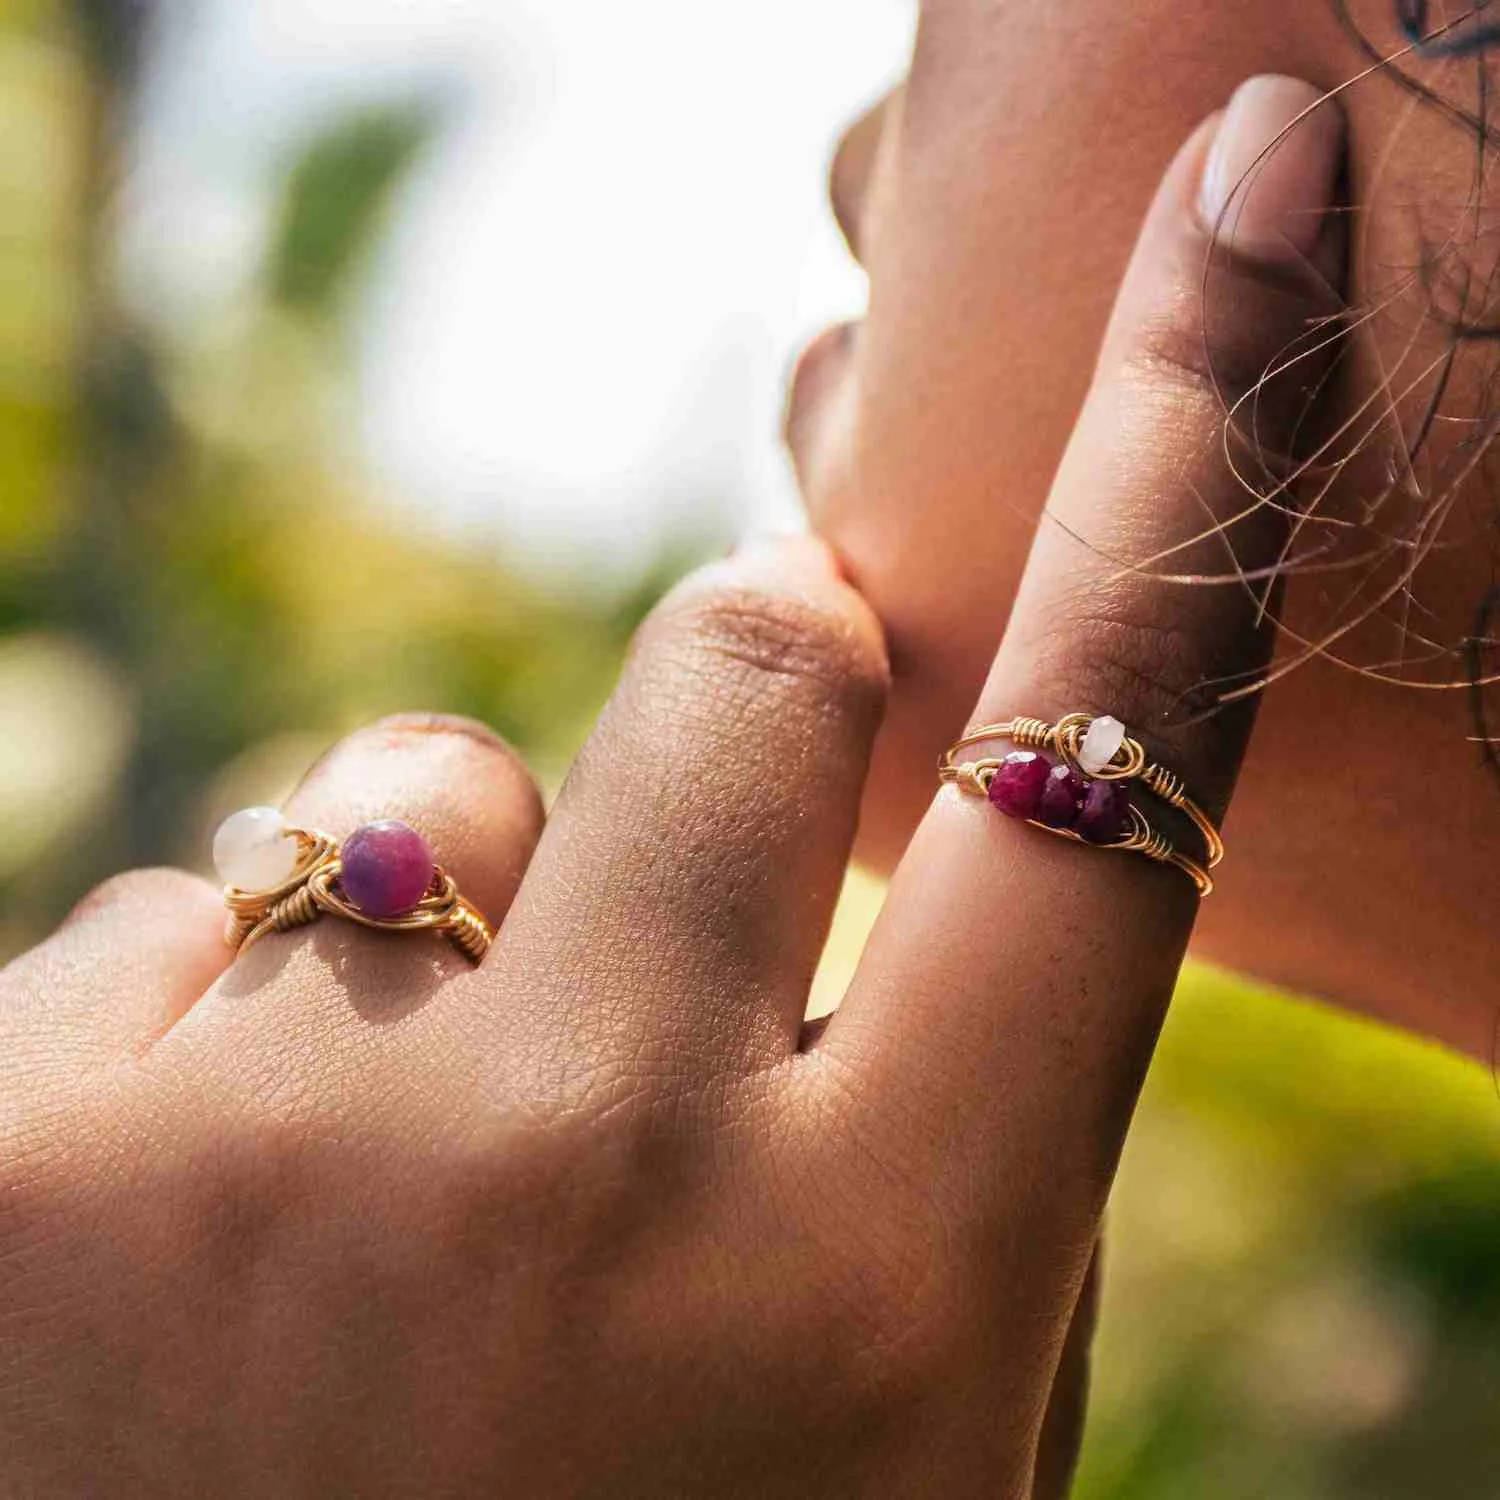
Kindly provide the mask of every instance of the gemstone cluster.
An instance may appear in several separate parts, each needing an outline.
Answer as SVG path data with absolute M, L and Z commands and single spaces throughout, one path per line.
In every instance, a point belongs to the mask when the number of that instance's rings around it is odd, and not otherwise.
M 391 819 L 363 825 L 342 844 L 339 884 L 348 900 L 364 914 L 381 920 L 412 913 L 430 892 L 436 875 L 435 857 L 425 839 L 407 824 Z M 225 820 L 214 840 L 214 862 L 225 886 L 248 893 L 273 891 L 292 879 L 299 870 L 299 848 L 296 832 L 278 810 L 266 807 L 247 809 Z
M 1129 789 L 1123 782 L 1093 780 L 1068 767 L 1033 751 L 1018 751 L 1006 757 L 991 779 L 988 796 L 992 804 L 1006 816 L 1040 824 L 1051 829 L 1074 833 L 1089 843 L 1106 846 L 1121 842 L 1129 833 L 1132 825 Z M 1101 771 L 1108 763 L 1108 759 L 1096 765 Z
M 939 763 L 939 781 L 969 796 L 988 799 L 1001 814 L 1073 840 L 1131 853 L 1178 869 L 1190 879 L 1201 898 L 1213 893 L 1213 871 L 1225 857 L 1224 842 L 1214 821 L 1188 793 L 1184 779 L 1150 758 L 1143 744 L 1132 738 L 1119 719 L 1074 711 L 1054 723 L 1028 715 L 975 727 L 948 749 Z M 1202 839 L 1203 853 L 1196 858 L 1182 851 L 1136 798 L 1137 788 L 1192 825 Z M 1006 740 L 1014 749 L 1001 760 L 992 754 L 973 761 L 961 759 L 965 752 Z
M 404 933 L 427 932 L 443 936 L 473 964 L 481 963 L 493 943 L 494 930 L 481 911 L 461 894 L 453 877 L 437 866 L 431 846 L 421 834 L 404 822 L 390 819 L 366 823 L 341 842 L 325 832 L 293 826 L 277 808 L 261 807 L 238 812 L 221 825 L 214 840 L 214 855 L 228 911 L 224 940 L 241 955 L 268 936 L 298 931 L 331 916 L 366 927 Z

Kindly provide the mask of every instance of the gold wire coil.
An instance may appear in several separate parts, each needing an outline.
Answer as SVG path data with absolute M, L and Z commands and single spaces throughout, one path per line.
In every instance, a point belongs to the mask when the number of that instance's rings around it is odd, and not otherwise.
M 1141 775 L 1142 784 L 1162 801 L 1189 819 L 1203 839 L 1206 851 L 1205 860 L 1208 869 L 1215 869 L 1222 863 L 1226 852 L 1222 837 L 1217 828 L 1207 814 L 1187 793 L 1181 777 L 1156 764 L 1151 764 Z
M 338 856 L 338 842 L 330 836 L 316 831 L 294 830 L 292 834 L 298 845 L 298 860 L 292 874 L 277 887 L 263 892 L 250 892 L 234 887 L 225 889 L 224 900 L 229 914 L 224 938 L 230 947 L 242 951 L 251 933 L 264 923 L 269 913 L 298 896 L 314 873 L 329 860 Z
M 1226 850 L 1217 828 L 1200 805 L 1188 795 L 1183 778 L 1150 759 L 1141 743 L 1128 735 L 1110 763 L 1100 771 L 1086 771 L 1079 760 L 1084 739 L 1095 721 L 1093 715 L 1074 713 L 1054 724 L 1028 716 L 981 727 L 966 735 L 946 752 L 939 763 L 939 781 L 958 786 L 964 793 L 987 798 L 992 781 L 1005 762 L 992 758 L 961 763 L 958 758 L 964 751 L 998 740 L 1007 740 L 1019 749 L 1050 753 L 1076 773 L 1089 779 L 1113 782 L 1137 781 L 1166 805 L 1188 818 L 1204 841 L 1205 853 L 1202 863 L 1181 852 L 1133 803 L 1130 809 L 1132 824 L 1130 834 L 1112 845 L 1091 845 L 1136 854 L 1179 869 L 1192 880 L 1201 898 L 1215 890 L 1211 872 L 1222 862 Z M 1031 826 L 1076 843 L 1089 843 L 1074 832 L 1027 819 Z
M 342 869 L 339 843 L 323 834 L 296 832 L 302 851 L 295 874 L 273 891 L 253 894 L 231 888 L 224 895 L 230 913 L 225 940 L 242 955 L 272 933 L 287 933 L 312 925 L 326 913 L 372 930 L 405 933 L 430 931 L 446 938 L 472 963 L 481 963 L 493 942 L 494 930 L 480 912 L 460 894 L 455 880 L 439 867 L 428 893 L 412 911 L 390 918 L 375 918 L 350 904 L 339 886 Z

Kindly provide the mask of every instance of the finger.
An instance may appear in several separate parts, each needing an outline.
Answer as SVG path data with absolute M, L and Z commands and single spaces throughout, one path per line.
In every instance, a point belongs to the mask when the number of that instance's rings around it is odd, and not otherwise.
M 815 338 L 800 354 L 790 379 L 783 419 L 783 437 L 805 498 L 822 494 L 824 465 L 840 456 L 829 452 L 847 440 L 853 413 L 854 379 L 861 325 L 851 322 L 832 327 Z M 895 139 L 895 123 L 904 104 L 904 85 L 891 92 L 849 128 L 838 146 L 830 172 L 829 196 L 836 221 L 854 258 L 859 261 L 867 222 L 877 210 L 880 157 L 888 142 Z
M 549 997 L 529 1019 L 537 1044 L 573 1066 L 583 1057 L 628 1058 L 633 1069 L 697 1067 L 706 1049 L 729 1057 L 791 1052 L 847 862 L 869 750 L 883 705 L 887 672 L 878 627 L 857 595 L 837 576 L 827 549 L 809 539 L 764 543 L 695 576 L 671 595 L 642 630 L 614 698 L 558 801 L 501 945 L 502 971 L 524 977 L 531 991 L 544 976 Z
M 875 182 L 880 155 L 904 100 L 904 87 L 898 87 L 890 92 L 850 126 L 839 142 L 829 171 L 829 197 L 835 220 L 854 258 L 860 260 L 866 216 L 872 209 L 872 188 Z
M 1092 1349 L 1098 1318 L 1101 1251 L 1095 1251 L 1079 1302 L 1071 1317 L 1042 1427 L 1037 1458 L 1032 1500 L 1065 1500 L 1071 1493 L 1084 1433 L 1092 1365 Z
M 418 831 L 465 896 L 495 925 L 504 920 L 544 822 L 540 796 L 526 767 L 504 742 L 482 725 L 453 717 L 409 715 L 384 720 L 347 738 L 318 762 L 284 809 L 289 823 L 344 839 L 366 823 L 395 818 Z M 237 961 L 202 1009 L 212 1011 L 221 999 L 239 1016 L 255 1011 L 248 999 L 278 1012 L 291 1011 L 311 1025 L 397 1019 L 420 1006 L 446 979 L 466 971 L 467 963 L 451 945 L 432 935 L 376 932 L 326 915 L 309 928 L 265 938 Z M 297 1024 L 284 1015 L 277 1024 Z
M 85 898 L 50 939 L 12 963 L 0 976 L 0 1052 L 14 1068 L 39 1072 L 52 1069 L 83 1075 L 91 1066 L 113 1063 L 144 1048 L 176 1022 L 220 976 L 232 957 L 223 941 L 224 913 L 219 894 L 206 882 L 177 870 L 150 870 L 119 876 Z
M 1225 399 L 1231 406 L 1335 308 L 1328 289 L 1340 250 L 1329 212 L 1342 156 L 1342 119 L 1308 84 L 1257 79 L 1183 150 L 1158 195 L 1122 291 L 1091 392 L 1055 485 L 1004 642 L 979 706 L 979 722 L 1032 714 L 1054 721 L 1072 710 L 1116 714 L 1217 813 L 1226 807 L 1253 717 L 1245 705 L 1203 717 L 1207 684 L 1242 681 L 1266 660 L 1272 640 L 1249 589 L 1167 583 L 1156 560 L 1215 522 L 1226 525 L 1246 507 L 1246 491 L 1225 460 Z M 1017 1223 L 1038 1255 L 1034 1286 L 1056 1279 L 1055 1311 L 1069 1306 L 1084 1270 L 1123 1136 L 1198 906 L 1191 884 L 1176 870 L 1055 841 L 950 788 L 939 796 L 904 861 L 848 1002 L 821 1049 L 830 1059 L 859 1070 L 862 1098 L 917 1097 L 932 1119 L 963 1120 L 962 1133 L 934 1130 L 918 1169 L 956 1193 L 986 1195 L 984 1223 L 1005 1228 L 1015 1259 Z M 1302 399 L 1272 388 L 1260 405 L 1258 441 L 1291 452 L 1303 431 L 1300 412 L 1320 382 L 1311 361 L 1292 376 Z M 1249 572 L 1276 564 L 1289 527 L 1285 508 L 1267 503 L 1228 531 L 1239 564 Z M 1224 536 L 1174 557 L 1172 573 L 1225 572 Z M 1241 183 L 1228 213 L 1198 208 L 1200 181 L 1209 195 Z
M 829 328 L 814 339 L 800 354 L 789 381 L 783 424 L 783 440 L 790 455 L 799 486 L 805 497 L 821 494 L 821 478 L 830 445 L 847 442 L 856 391 L 852 381 L 861 329 L 859 323 L 845 323 Z

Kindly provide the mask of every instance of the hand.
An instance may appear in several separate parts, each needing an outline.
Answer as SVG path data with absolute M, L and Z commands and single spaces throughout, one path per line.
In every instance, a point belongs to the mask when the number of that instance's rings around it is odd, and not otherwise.
M 890 709 L 877 747 L 861 833 L 862 856 L 892 865 L 927 807 L 931 763 L 983 680 L 1018 584 L 1137 227 L 1162 165 L 1192 121 L 1250 71 L 1296 68 L 1318 84 L 1309 101 L 1368 68 L 1338 15 L 1351 12 L 1381 50 L 1401 47 L 1392 7 L 1277 0 L 1229 8 L 1140 0 L 1128 9 L 1094 0 L 1049 9 L 1045 25 L 1012 26 L 983 0 L 928 0 L 908 83 L 849 135 L 833 171 L 833 204 L 871 281 L 868 318 L 813 345 L 796 380 L 790 433 L 809 510 L 886 628 L 894 675 Z M 1316 641 L 1376 603 L 1419 556 L 1417 578 L 1359 631 L 1327 644 L 1331 656 L 1410 681 L 1466 683 L 1495 663 L 1475 660 L 1495 571 L 1493 468 L 1477 463 L 1471 419 L 1493 414 L 1492 342 L 1455 340 L 1447 288 L 1489 284 L 1496 247 L 1447 207 L 1474 201 L 1475 136 L 1444 111 L 1483 107 L 1473 74 L 1437 57 L 1414 64 L 1419 83 L 1441 96 L 1424 105 L 1384 69 L 1306 117 L 1275 155 L 1347 107 L 1357 263 L 1334 392 L 1340 434 L 1298 496 L 1322 519 L 1300 530 L 1279 615 L 1290 627 L 1230 828 L 1235 853 L 1194 937 L 1198 953 L 1296 992 L 1323 996 L 1423 1032 L 1490 1064 L 1500 925 L 1474 918 L 1500 904 L 1500 808 L 1494 768 L 1477 752 L 1474 695 L 1392 686 L 1320 658 L 1297 664 L 1297 633 Z M 1212 685 L 1182 675 L 1169 683 L 1195 708 Z M 1233 562 L 1224 548 L 1206 564 L 1222 576 Z
M 393 720 L 352 738 L 318 765 L 288 808 L 295 821 L 341 832 L 372 816 L 401 816 L 425 831 L 466 892 L 502 926 L 489 960 L 472 973 L 436 941 L 371 933 L 333 920 L 266 941 L 227 968 L 216 893 L 179 874 L 138 874 L 109 885 L 0 978 L 0 1434 L 7 1485 L 19 1495 L 1032 1495 L 1048 1403 L 1047 1485 L 1061 1485 L 1075 1431 L 1054 1386 L 1128 1120 L 1198 907 L 1178 871 L 1051 840 L 951 788 L 938 796 L 907 854 L 847 1004 L 820 1037 L 801 1036 L 806 997 L 840 884 L 888 676 L 877 622 L 815 542 L 747 551 L 678 588 L 644 628 L 618 691 L 544 828 L 535 791 L 513 756 L 478 727 L 436 719 Z M 1268 647 L 1252 601 L 1236 589 L 1174 592 L 1074 539 L 1082 534 L 1147 553 L 1187 517 L 1241 506 L 1216 441 L 1221 408 L 1201 356 L 1206 230 L 1193 205 L 1218 120 L 1201 128 L 1171 168 L 1143 234 L 1105 352 L 978 715 L 1117 712 L 1222 815 L 1251 724 L 1244 709 L 1156 738 L 1163 672 L 1217 676 L 1255 667 Z M 1212 314 L 1233 334 L 1218 372 L 1243 386 L 1326 302 L 1326 287 L 1300 259 L 1231 263 Z M 1243 542 L 1273 557 L 1285 523 L 1268 509 Z

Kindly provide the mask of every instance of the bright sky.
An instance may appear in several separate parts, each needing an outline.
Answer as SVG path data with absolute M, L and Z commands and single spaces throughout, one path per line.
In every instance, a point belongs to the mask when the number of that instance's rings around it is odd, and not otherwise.
M 911 39 L 913 0 L 763 0 L 741 5 L 673 0 L 178 0 L 184 20 L 158 68 L 138 170 L 127 198 L 127 263 L 142 294 L 189 325 L 231 302 L 260 241 L 268 167 L 313 121 L 353 101 L 438 83 L 460 99 L 453 127 L 406 198 L 373 288 L 361 342 L 361 423 L 367 454 L 384 490 L 446 523 L 492 525 L 536 556 L 572 568 L 640 557 L 673 521 L 728 512 L 737 531 L 788 523 L 796 507 L 776 438 L 782 376 L 798 344 L 826 321 L 858 309 L 864 292 L 830 225 L 823 196 L 826 162 L 843 124 L 898 74 Z

